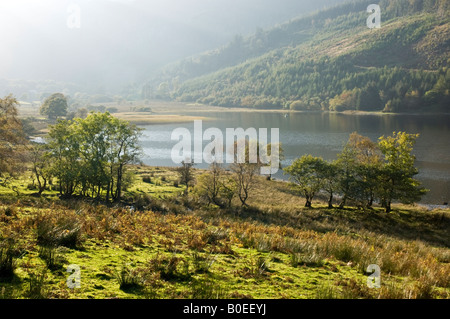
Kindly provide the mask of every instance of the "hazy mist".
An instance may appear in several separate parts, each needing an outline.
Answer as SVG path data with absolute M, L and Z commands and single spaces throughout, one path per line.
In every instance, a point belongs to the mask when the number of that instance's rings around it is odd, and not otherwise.
M 93 86 L 110 90 L 117 90 L 126 83 L 143 81 L 154 71 L 166 64 L 226 44 L 237 34 L 245 35 L 253 32 L 258 28 L 267 28 L 290 19 L 342 1 L 336 0 L 319 0 L 315 1 L 293 0 L 137 0 L 1 0 L 0 5 L 0 30 L 1 38 L 0 61 L 0 79 L 41 80 L 51 80 L 75 83 L 86 87 Z

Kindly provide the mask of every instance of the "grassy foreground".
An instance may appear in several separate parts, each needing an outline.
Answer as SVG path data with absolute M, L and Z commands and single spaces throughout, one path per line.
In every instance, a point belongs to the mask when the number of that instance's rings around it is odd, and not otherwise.
M 262 179 L 250 195 L 248 208 L 241 208 L 236 201 L 232 209 L 221 210 L 216 207 L 200 207 L 191 195 L 186 198 L 180 195 L 184 189 L 176 183 L 177 176 L 172 168 L 134 167 L 134 186 L 127 190 L 128 204 L 108 205 L 90 200 L 59 200 L 56 191 L 45 191 L 42 197 L 34 197 L 25 182 L 18 181 L 14 191 L 0 187 L 0 298 L 194 298 L 293 298 L 450 298 L 450 254 L 449 243 L 450 209 L 429 211 L 424 208 L 397 205 L 389 215 L 380 210 L 327 209 L 325 202 L 315 201 L 311 210 L 303 208 L 304 200 L 292 192 L 287 183 Z M 378 264 L 381 270 L 381 288 L 368 288 L 366 268 L 371 264 Z M 80 288 L 69 289 L 67 267 L 74 264 L 80 266 Z

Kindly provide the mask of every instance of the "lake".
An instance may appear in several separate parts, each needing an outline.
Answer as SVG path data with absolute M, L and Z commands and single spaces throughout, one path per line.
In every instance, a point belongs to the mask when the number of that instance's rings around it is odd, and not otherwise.
M 224 135 L 226 128 L 269 128 L 280 128 L 280 141 L 283 146 L 285 158 L 282 163 L 283 167 L 289 165 L 295 159 L 305 154 L 322 157 L 327 160 L 334 160 L 351 133 L 355 131 L 376 141 L 380 136 L 390 135 L 395 131 L 404 131 L 408 133 L 420 133 L 413 152 L 416 157 L 416 166 L 420 169 L 417 177 L 430 192 L 424 197 L 421 203 L 439 205 L 450 201 L 450 115 L 399 115 L 320 113 L 291 113 L 285 114 L 270 112 L 250 112 L 216 112 L 189 114 L 212 117 L 210 121 L 203 121 L 203 130 L 212 127 L 220 128 Z M 144 154 L 142 158 L 143 163 L 154 166 L 176 166 L 171 159 L 171 148 L 178 142 L 171 140 L 172 131 L 177 128 L 184 127 L 190 130 L 193 135 L 194 122 L 182 124 L 169 124 L 142 126 L 144 130 L 141 142 Z M 274 177 L 280 179 L 287 179 L 280 170 Z M 198 164 L 197 168 L 206 168 L 208 164 Z M 209 143 L 205 141 L 203 145 Z

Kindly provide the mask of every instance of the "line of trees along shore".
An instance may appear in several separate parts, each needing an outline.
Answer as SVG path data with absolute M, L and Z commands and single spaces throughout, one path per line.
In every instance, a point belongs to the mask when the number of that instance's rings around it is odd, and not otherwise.
M 50 126 L 46 144 L 28 143 L 24 135 L 20 121 L 17 117 L 16 101 L 11 95 L 0 100 L 0 129 L 2 133 L 0 141 L 0 176 L 3 182 L 14 177 L 14 173 L 20 172 L 24 162 L 31 163 L 33 178 L 37 183 L 39 196 L 44 191 L 49 183 L 56 177 L 61 197 L 70 197 L 75 195 L 117 201 L 121 200 L 124 187 L 126 172 L 128 165 L 139 161 L 141 150 L 139 145 L 140 129 L 135 126 L 114 117 L 108 113 L 91 113 L 85 119 L 61 120 Z M 305 207 L 311 207 L 313 198 L 320 192 L 328 194 L 328 205 L 330 209 L 338 195 L 340 199 L 339 207 L 342 208 L 350 203 L 365 207 L 372 207 L 375 202 L 379 203 L 387 212 L 391 212 L 391 204 L 398 201 L 407 204 L 417 202 L 427 192 L 414 177 L 418 174 L 418 169 L 414 166 L 415 158 L 412 153 L 415 142 L 419 135 L 402 132 L 395 132 L 390 136 L 381 136 L 377 142 L 353 132 L 335 161 L 329 161 L 310 155 L 303 155 L 283 170 L 297 190 L 306 200 Z M 243 163 L 230 165 L 231 177 L 220 164 L 213 164 L 210 170 L 199 176 L 193 193 L 210 204 L 230 208 L 233 197 L 237 196 L 243 206 L 247 206 L 247 201 L 258 181 L 257 176 L 261 163 Z M 195 178 L 191 171 L 193 164 L 184 163 L 179 169 L 180 183 L 185 185 L 187 196 L 189 185 L 194 184 Z M 280 144 L 281 157 L 283 152 Z
M 419 135 L 402 132 L 395 132 L 390 136 L 383 136 L 379 138 L 378 142 L 374 142 L 369 138 L 353 132 L 335 161 L 327 161 L 320 157 L 315 157 L 309 154 L 298 158 L 289 166 L 284 168 L 284 174 L 288 175 L 294 191 L 305 198 L 305 207 L 311 208 L 313 199 L 320 193 L 328 194 L 328 208 L 334 208 L 333 203 L 339 198 L 338 207 L 342 209 L 346 206 L 354 206 L 370 208 L 376 203 L 380 205 L 388 212 L 392 211 L 392 203 L 399 202 L 406 204 L 411 204 L 420 201 L 421 197 L 428 192 L 414 177 L 418 174 L 418 170 L 414 165 L 415 157 L 412 153 L 414 144 Z M 243 206 L 248 206 L 247 201 L 252 195 L 256 184 L 260 182 L 257 177 L 261 163 L 252 163 L 246 162 L 242 164 L 231 164 L 229 174 L 221 164 L 213 163 L 208 171 L 197 178 L 197 184 L 194 188 L 194 193 L 208 205 L 212 204 L 221 207 L 230 207 L 233 196 L 237 196 Z M 280 154 L 284 153 L 280 144 Z
M 391 212 L 391 204 L 397 201 L 407 204 L 411 204 L 420 200 L 423 195 L 427 192 L 414 177 L 419 171 L 414 165 L 415 157 L 411 154 L 415 142 L 419 135 L 402 132 L 394 132 L 392 136 L 381 136 L 377 144 L 367 137 L 361 136 L 355 132 L 351 134 L 348 141 L 335 161 L 330 162 L 311 155 L 305 155 L 297 159 L 288 167 L 284 169 L 285 174 L 290 174 L 289 178 L 296 188 L 306 199 L 305 207 L 311 207 L 313 198 L 321 191 L 328 194 L 328 207 L 333 208 L 333 200 L 336 195 L 340 195 L 339 207 L 343 208 L 349 201 L 355 202 L 358 206 L 371 207 L 377 201 L 387 212 Z
M 107 200 L 121 200 L 125 172 L 127 165 L 136 162 L 140 153 L 139 140 L 140 130 L 135 125 L 131 125 L 127 122 L 116 118 L 107 113 L 91 113 L 86 119 L 62 120 L 50 127 L 48 142 L 44 147 L 43 158 L 49 160 L 48 173 L 57 178 L 61 196 L 73 196 L 77 191 L 83 196 L 99 197 L 105 196 Z
M 61 197 L 68 197 L 79 195 L 117 201 L 121 199 L 126 179 L 127 165 L 138 161 L 140 153 L 139 138 L 141 129 L 125 121 L 114 117 L 108 113 L 92 113 L 84 119 L 78 118 L 71 120 L 57 120 L 56 124 L 49 126 L 49 132 L 45 144 L 29 142 L 26 138 L 21 121 L 17 117 L 17 101 L 12 95 L 0 100 L 0 166 L 0 175 L 2 184 L 6 185 L 24 170 L 28 162 L 31 166 L 33 185 L 36 181 L 39 195 L 56 179 Z M 49 104 L 49 113 L 53 109 Z

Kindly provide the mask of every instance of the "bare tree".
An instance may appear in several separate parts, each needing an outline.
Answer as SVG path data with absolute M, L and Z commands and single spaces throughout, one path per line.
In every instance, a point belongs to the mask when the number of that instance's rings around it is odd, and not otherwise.
M 193 168 L 194 164 L 191 160 L 190 162 L 182 161 L 181 163 L 181 167 L 177 168 L 177 171 L 180 177 L 180 184 L 185 185 L 186 187 L 184 194 L 187 195 L 188 193 L 190 184 L 194 181 Z
M 198 178 L 198 182 L 196 187 L 198 191 L 198 195 L 202 198 L 206 200 L 210 204 L 214 204 L 220 207 L 230 207 L 233 198 L 236 192 L 235 181 L 231 178 L 230 174 L 226 173 L 222 165 L 215 162 L 211 164 L 208 172 L 203 174 Z
M 236 186 L 236 191 L 237 195 L 241 202 L 242 206 L 248 206 L 246 202 L 248 201 L 249 195 L 251 191 L 255 185 L 260 171 L 261 166 L 261 162 L 258 156 L 255 163 L 251 162 L 250 149 L 250 142 L 246 141 L 244 149 L 238 150 L 238 144 L 236 143 L 234 144 L 235 150 L 235 159 L 234 163 L 230 165 L 230 168 L 233 173 Z M 245 159 L 240 161 L 239 158 L 244 158 Z M 243 152 L 244 154 L 239 154 L 239 152 Z
M 40 196 L 45 189 L 50 178 L 51 178 L 50 169 L 49 159 L 45 152 L 45 147 L 41 144 L 33 143 L 30 148 L 29 153 L 29 158 L 32 164 L 32 170 L 33 174 L 36 179 L 38 188 L 38 193 Z

